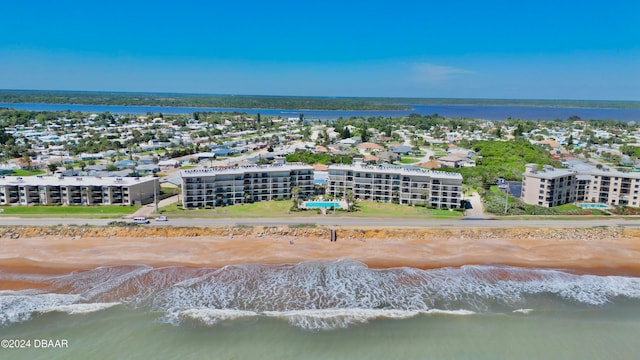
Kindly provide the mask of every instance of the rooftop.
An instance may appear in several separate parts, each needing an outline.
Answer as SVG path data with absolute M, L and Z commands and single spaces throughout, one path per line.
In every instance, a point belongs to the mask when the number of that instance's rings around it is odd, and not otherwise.
M 362 164 L 347 165 L 341 164 L 330 165 L 329 170 L 335 169 L 352 170 L 358 170 L 367 172 L 388 174 L 389 173 L 404 175 L 413 175 L 420 174 L 437 177 L 443 179 L 457 179 L 462 180 L 462 176 L 461 173 L 430 170 L 421 169 L 416 167 L 410 168 L 388 165 L 369 166 Z
M 559 168 L 555 168 L 551 166 L 545 165 L 542 170 L 537 170 L 531 171 L 527 168 L 525 172 L 525 176 L 533 176 L 533 177 L 549 179 L 566 176 L 570 175 L 574 175 L 578 172 L 571 169 Z
M 240 174 L 256 172 L 276 172 L 296 170 L 314 170 L 311 166 L 307 165 L 285 164 L 281 165 L 277 164 L 271 165 L 249 165 L 233 167 L 219 168 L 207 168 L 183 170 L 180 173 L 182 177 L 196 177 L 209 176 L 221 174 Z
M 122 186 L 133 185 L 153 181 L 157 181 L 158 178 L 152 176 L 142 177 L 99 177 L 77 176 L 46 176 L 40 175 L 38 176 L 0 176 L 0 186 L 7 185 L 52 186 Z

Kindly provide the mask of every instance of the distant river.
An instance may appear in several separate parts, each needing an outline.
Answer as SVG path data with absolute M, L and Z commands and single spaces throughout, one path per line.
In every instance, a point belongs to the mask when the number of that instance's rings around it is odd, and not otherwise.
M 66 110 L 98 113 L 109 112 L 115 114 L 142 114 L 151 113 L 184 114 L 196 112 L 239 112 L 251 114 L 259 114 L 271 116 L 296 117 L 303 113 L 306 119 L 327 119 L 348 118 L 356 116 L 365 117 L 387 117 L 404 116 L 414 113 L 422 115 L 438 114 L 450 118 L 470 118 L 492 120 L 505 120 L 509 118 L 515 118 L 531 120 L 546 120 L 565 119 L 574 115 L 586 120 L 592 119 L 597 120 L 615 119 L 621 121 L 640 121 L 640 109 L 581 108 L 522 106 L 490 106 L 468 105 L 437 105 L 432 106 L 414 105 L 407 105 L 413 110 L 295 110 L 273 109 L 220 108 L 138 106 L 88 105 L 25 103 L 0 103 L 0 107 L 37 111 L 62 111 Z

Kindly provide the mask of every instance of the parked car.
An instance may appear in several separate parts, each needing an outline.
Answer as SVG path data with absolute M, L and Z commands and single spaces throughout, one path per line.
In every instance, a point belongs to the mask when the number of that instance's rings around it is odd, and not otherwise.
M 168 221 L 168 220 L 167 216 L 161 215 L 163 216 L 160 216 L 156 217 L 155 221 L 159 221 L 164 222 Z

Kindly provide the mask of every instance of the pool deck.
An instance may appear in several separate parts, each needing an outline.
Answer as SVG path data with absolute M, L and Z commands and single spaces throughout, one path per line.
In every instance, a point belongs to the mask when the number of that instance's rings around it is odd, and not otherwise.
M 583 209 L 593 209 L 604 210 L 612 208 L 609 205 L 600 203 L 579 203 L 576 205 Z
M 299 205 L 299 209 L 319 209 L 323 210 L 330 209 L 335 207 L 345 209 L 348 207 L 346 201 L 342 200 L 336 201 L 306 201 Z M 309 204 L 318 205 L 316 206 L 309 206 Z

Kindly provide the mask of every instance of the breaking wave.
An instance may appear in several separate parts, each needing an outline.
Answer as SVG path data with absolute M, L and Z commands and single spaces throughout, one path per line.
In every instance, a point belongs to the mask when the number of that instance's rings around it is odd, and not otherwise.
M 553 309 L 557 305 L 566 303 L 589 307 L 601 307 L 620 299 L 640 299 L 640 278 L 616 276 L 577 275 L 557 270 L 488 266 L 468 266 L 427 270 L 410 268 L 370 269 L 362 263 L 348 260 L 333 261 L 318 261 L 289 265 L 235 265 L 218 269 L 171 267 L 156 269 L 146 266 L 105 267 L 50 278 L 46 293 L 0 291 L 0 323 L 4 325 L 30 319 L 32 314 L 56 311 L 77 314 L 103 310 L 118 304 L 162 313 L 161 320 L 177 325 L 190 321 L 209 326 L 245 318 L 277 318 L 301 328 L 314 330 L 343 328 L 377 319 L 403 319 L 418 316 L 455 316 L 494 313 L 528 314 L 535 310 Z

